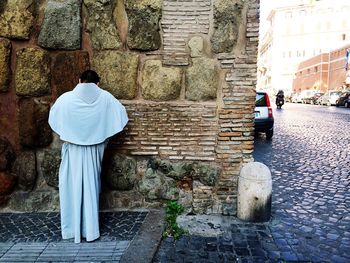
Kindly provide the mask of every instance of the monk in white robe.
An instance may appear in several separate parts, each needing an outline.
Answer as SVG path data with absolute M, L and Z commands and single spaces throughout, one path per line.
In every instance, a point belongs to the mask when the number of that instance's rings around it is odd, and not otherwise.
M 92 241 L 100 237 L 98 216 L 99 204 L 100 182 L 101 165 L 108 138 L 118 133 L 124 128 L 128 121 L 127 113 L 123 105 L 112 95 L 108 92 L 98 87 L 99 77 L 96 72 L 89 70 L 82 74 L 78 85 L 71 91 L 65 93 L 58 98 L 50 110 L 49 120 L 49 124 L 53 130 L 57 133 L 64 142 L 62 146 L 61 161 L 59 172 L 59 187 L 61 218 L 61 229 L 63 239 L 67 239 L 74 238 L 75 243 L 79 243 L 82 235 L 88 241 Z

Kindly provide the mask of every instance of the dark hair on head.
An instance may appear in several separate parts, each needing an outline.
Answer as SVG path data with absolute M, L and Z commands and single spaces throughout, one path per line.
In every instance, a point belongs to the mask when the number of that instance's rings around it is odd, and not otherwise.
M 80 79 L 82 83 L 95 83 L 95 84 L 99 83 L 100 79 L 99 75 L 94 71 L 92 70 L 86 70 L 81 74 Z

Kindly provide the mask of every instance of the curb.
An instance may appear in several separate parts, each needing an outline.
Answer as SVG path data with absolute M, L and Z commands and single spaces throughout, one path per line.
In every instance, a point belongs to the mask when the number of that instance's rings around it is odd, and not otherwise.
M 156 252 L 162 237 L 162 233 L 164 229 L 165 223 L 165 213 L 164 208 L 160 210 L 151 210 L 145 219 L 137 234 L 131 242 L 129 246 L 122 256 L 120 263 L 129 263 L 133 262 L 144 263 L 151 263 Z

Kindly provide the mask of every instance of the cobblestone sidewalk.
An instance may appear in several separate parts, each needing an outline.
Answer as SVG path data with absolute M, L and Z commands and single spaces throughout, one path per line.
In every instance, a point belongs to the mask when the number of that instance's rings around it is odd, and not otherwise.
M 147 216 L 148 212 L 121 211 L 119 212 L 104 212 L 100 213 L 100 228 L 101 236 L 99 240 L 94 242 L 83 242 L 79 244 L 74 244 L 73 240 L 62 240 L 60 233 L 60 222 L 59 213 L 34 213 L 16 214 L 6 213 L 0 214 L 0 262 L 4 262 L 8 263 L 13 262 L 119 262 L 123 254 L 138 231 Z

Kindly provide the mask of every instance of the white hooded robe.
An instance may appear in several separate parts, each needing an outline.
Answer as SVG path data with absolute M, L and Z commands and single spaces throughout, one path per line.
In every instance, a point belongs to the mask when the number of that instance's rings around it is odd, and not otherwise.
M 96 85 L 92 83 L 80 83 L 73 90 L 60 96 L 50 110 L 49 120 L 49 124 L 54 131 L 59 135 L 61 140 L 64 141 L 61 154 L 61 162 L 59 172 L 59 187 L 61 218 L 61 229 L 63 239 L 74 238 L 76 244 L 81 241 L 81 236 L 85 237 L 87 241 L 92 241 L 100 237 L 99 228 L 98 210 L 99 206 L 100 180 L 101 165 L 106 144 L 106 140 L 120 131 L 124 128 L 128 121 L 126 110 L 122 104 L 108 92 L 101 89 Z

